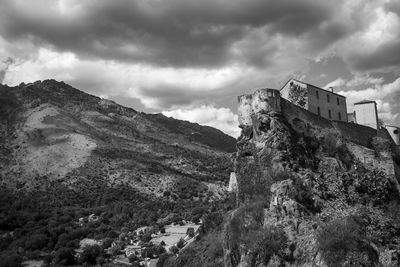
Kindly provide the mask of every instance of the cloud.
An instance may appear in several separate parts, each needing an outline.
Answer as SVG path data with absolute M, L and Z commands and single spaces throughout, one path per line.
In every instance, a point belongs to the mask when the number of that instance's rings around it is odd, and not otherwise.
M 394 81 L 390 83 L 384 84 L 377 83 L 374 87 L 370 87 L 362 90 L 353 90 L 343 91 L 337 92 L 347 97 L 347 101 L 348 111 L 350 112 L 354 109 L 353 104 L 364 99 L 369 100 L 373 100 L 377 102 L 379 117 L 387 121 L 394 121 L 399 115 L 399 111 L 395 104 L 390 103 L 392 99 L 397 103 L 400 99 L 400 77 Z
M 346 84 L 346 81 L 342 78 L 340 77 L 335 80 L 330 82 L 324 86 L 324 88 L 335 87 L 340 87 Z
M 214 127 L 234 137 L 238 137 L 240 134 L 240 129 L 238 126 L 238 116 L 231 111 L 230 109 L 226 108 L 218 108 L 211 106 L 207 105 L 203 105 L 197 108 L 189 109 L 181 109 L 166 111 L 161 112 L 166 116 L 171 117 L 182 120 L 186 120 L 191 122 L 200 123 L 198 124 Z
M 380 1 L 366 4 L 366 9 L 359 11 L 364 16 L 369 16 L 370 22 L 360 31 L 356 31 L 350 36 L 335 44 L 335 49 L 350 65 L 355 71 L 390 71 L 397 70 L 400 63 L 400 54 L 397 52 L 400 51 L 400 33 L 398 29 L 400 28 L 400 19 L 399 15 L 392 11 L 382 7 L 376 4 Z
M 192 0 L 183 1 L 173 0 L 164 1 L 160 0 L 138 1 L 123 0 L 119 1 L 108 1 L 44 0 L 34 2 L 4 0 L 0 5 L 0 34 L 7 40 L 32 42 L 39 46 L 48 46 L 55 50 L 63 52 L 72 52 L 79 56 L 99 59 L 180 67 L 219 67 L 243 59 L 235 51 L 234 47 L 241 42 L 247 43 L 255 31 L 261 36 L 260 40 L 249 41 L 254 45 L 264 42 L 260 51 L 267 57 L 275 51 L 274 46 L 278 37 L 287 36 L 289 39 L 300 36 L 319 43 L 329 43 L 342 37 L 347 30 L 340 30 L 335 14 L 341 3 L 319 2 L 308 0 L 291 1 L 287 0 L 277 1 L 250 0 L 245 2 L 237 0 L 206 0 L 202 1 Z M 242 46 L 244 54 L 253 52 L 255 47 L 249 44 Z M 260 64 L 256 56 L 247 60 L 248 64 Z M 310 35 L 317 28 L 319 35 L 313 39 Z

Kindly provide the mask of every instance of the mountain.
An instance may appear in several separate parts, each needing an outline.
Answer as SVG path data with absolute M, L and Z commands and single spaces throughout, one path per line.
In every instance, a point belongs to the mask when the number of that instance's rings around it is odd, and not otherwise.
M 170 218 L 190 220 L 193 216 L 192 209 L 197 207 L 197 220 L 209 208 L 225 198 L 231 167 L 231 153 L 235 151 L 236 140 L 214 128 L 166 117 L 161 114 L 147 114 L 119 105 L 112 101 L 87 94 L 64 83 L 52 79 L 11 87 L 0 85 L 0 203 L 0 234 L 7 235 L 15 233 L 0 249 L 14 250 L 19 247 L 26 247 L 33 235 L 44 235 L 46 242 L 37 248 L 51 251 L 66 245 L 59 237 L 61 232 L 51 232 L 55 225 L 65 225 L 67 230 L 60 231 L 68 235 L 77 229 L 73 222 L 84 216 L 94 213 L 102 218 L 102 228 L 85 234 L 78 234 L 79 237 L 117 233 L 122 226 L 133 228 L 148 225 Z M 77 238 L 70 237 L 71 242 Z
M 26 85 L 22 84 L 16 87 L 1 86 L 2 151 L 2 182 L 7 184 L 16 183 L 27 189 L 36 184 L 35 177 L 45 177 L 52 181 L 56 180 L 72 186 L 92 176 L 100 177 L 110 183 L 127 183 L 143 192 L 157 196 L 165 190 L 172 190 L 178 179 L 189 179 L 202 182 L 203 186 L 210 182 L 226 182 L 228 165 L 220 166 L 227 162 L 227 154 L 235 151 L 235 139 L 214 128 L 165 117 L 161 114 L 146 114 L 119 105 L 112 101 L 89 95 L 64 83 L 53 80 L 45 80 Z M 165 183 L 162 189 L 158 187 L 159 182 Z

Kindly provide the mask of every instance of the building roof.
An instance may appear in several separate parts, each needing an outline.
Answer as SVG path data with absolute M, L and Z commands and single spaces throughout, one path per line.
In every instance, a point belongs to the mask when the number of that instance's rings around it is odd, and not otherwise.
M 376 104 L 376 102 L 371 100 L 364 100 L 354 103 L 354 105 L 363 104 L 373 103 Z
M 319 87 L 302 81 L 292 78 L 288 80 L 281 88 L 282 89 L 278 89 L 281 91 L 289 82 L 293 80 L 306 85 L 309 86 L 311 86 L 319 89 L 333 94 L 341 97 L 346 98 L 345 96 L 341 95 L 336 93 Z

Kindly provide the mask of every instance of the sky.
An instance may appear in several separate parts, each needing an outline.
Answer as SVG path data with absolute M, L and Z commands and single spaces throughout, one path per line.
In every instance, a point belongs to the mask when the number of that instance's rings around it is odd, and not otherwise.
M 226 133 L 236 137 L 240 131 L 237 125 L 237 96 L 262 88 L 281 88 L 289 78 L 296 78 L 323 88 L 333 86 L 335 91 L 347 97 L 348 112 L 353 110 L 353 103 L 364 99 L 377 101 L 380 118 L 388 125 L 400 125 L 400 0 L 338 0 L 334 1 L 288 0 L 123 0 L 33 0 L 0 0 L 0 82 L 11 86 L 46 79 L 54 79 L 65 82 L 81 90 L 138 110 L 151 113 L 160 112 L 165 115 L 219 128 Z

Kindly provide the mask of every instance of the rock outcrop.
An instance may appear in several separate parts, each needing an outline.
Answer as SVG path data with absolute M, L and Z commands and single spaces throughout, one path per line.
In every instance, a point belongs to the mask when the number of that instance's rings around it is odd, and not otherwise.
M 239 96 L 239 121 L 242 132 L 238 140 L 234 169 L 238 187 L 236 200 L 238 208 L 230 214 L 224 229 L 225 266 L 376 266 L 381 263 L 385 266 L 394 266 L 395 257 L 400 245 L 399 239 L 391 235 L 392 231 L 400 231 L 400 216 L 394 211 L 388 211 L 389 202 L 397 208 L 399 199 L 394 172 L 385 170 L 387 165 L 395 164 L 389 156 L 391 152 L 387 146 L 384 152 L 374 150 L 373 137 L 362 137 L 362 143 L 358 143 L 346 129 L 354 129 L 358 127 L 341 123 L 339 127 L 334 123 L 304 111 L 293 113 L 298 108 L 280 97 L 279 91 L 271 89 L 261 89 L 250 95 Z M 369 142 L 373 145 L 364 148 L 375 152 L 376 158 L 371 160 L 378 163 L 385 159 L 385 165 L 373 164 L 364 165 L 357 150 L 353 154 L 350 148 L 354 146 L 361 147 Z M 387 229 L 382 225 L 389 222 L 393 224 L 393 229 Z

